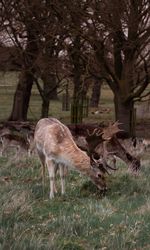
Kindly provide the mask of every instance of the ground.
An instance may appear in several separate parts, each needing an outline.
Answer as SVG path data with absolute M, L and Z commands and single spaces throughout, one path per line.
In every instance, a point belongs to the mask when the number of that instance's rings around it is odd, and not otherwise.
M 60 185 L 58 176 L 57 183 L 59 191 L 54 200 L 49 200 L 49 179 L 47 173 L 45 187 L 42 186 L 41 172 L 39 160 L 36 156 L 28 157 L 22 152 L 16 160 L 12 151 L 0 158 L 0 208 L 0 249 L 5 250 L 83 250 L 150 250 L 150 239 L 149 235 L 150 229 L 150 152 L 149 148 L 141 157 L 142 166 L 139 176 L 135 176 L 130 173 L 127 168 L 122 162 L 118 161 L 118 171 L 107 177 L 108 190 L 104 195 L 86 178 L 73 171 L 67 176 L 66 185 L 66 195 L 60 196 Z M 6 120 L 10 113 L 16 81 L 16 77 L 12 72 L 4 76 L 1 76 L 0 109 L 0 120 Z M 114 116 L 112 104 L 112 94 L 108 88 L 103 88 L 100 106 L 101 107 L 110 111 L 94 115 L 90 111 L 88 119 L 83 122 L 93 122 L 114 120 Z M 32 94 L 29 111 L 28 119 L 33 121 L 39 120 L 41 100 L 34 87 Z M 70 123 L 70 112 L 62 112 L 60 101 L 50 103 L 50 116 L 54 116 L 67 124 Z M 145 120 L 137 120 L 137 136 L 140 137 L 150 138 L 150 122 Z

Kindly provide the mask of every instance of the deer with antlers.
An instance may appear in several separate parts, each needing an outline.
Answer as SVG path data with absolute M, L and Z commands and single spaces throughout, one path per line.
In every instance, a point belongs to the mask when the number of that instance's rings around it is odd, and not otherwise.
M 64 166 L 68 166 L 68 168 L 72 168 L 76 170 L 82 174 L 87 176 L 101 191 L 107 189 L 104 174 L 104 168 L 103 164 L 98 161 L 94 160 L 87 155 L 86 152 L 82 151 L 76 144 L 69 129 L 63 124 L 55 118 L 42 118 L 37 124 L 35 129 L 34 140 L 38 155 L 42 164 L 43 170 L 43 177 L 44 175 L 46 165 L 48 170 L 50 181 L 50 198 L 53 198 L 56 191 L 55 184 L 55 178 L 56 172 L 59 165 L 59 169 L 61 181 L 61 191 L 63 195 L 65 193 L 64 172 Z
M 118 122 L 113 123 L 115 124 L 109 124 L 109 126 L 103 129 L 99 128 L 94 129 L 92 133 L 90 133 L 87 129 L 87 133 L 86 140 L 88 144 L 90 154 L 96 154 L 99 156 L 103 155 L 103 161 L 104 167 L 107 163 L 107 161 L 110 156 L 113 162 L 113 168 L 115 165 L 116 161 L 116 157 L 117 157 L 124 161 L 132 171 L 136 172 L 139 170 L 140 166 L 140 160 L 130 154 L 123 146 L 119 141 L 116 136 L 116 134 L 120 131 Z

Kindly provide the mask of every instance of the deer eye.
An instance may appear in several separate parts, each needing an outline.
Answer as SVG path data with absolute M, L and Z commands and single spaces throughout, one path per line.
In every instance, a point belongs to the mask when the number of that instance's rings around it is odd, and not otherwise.
M 128 160 L 132 160 L 132 156 L 128 153 L 126 153 L 127 158 Z
M 102 178 L 102 176 L 99 172 L 98 177 L 101 178 Z
M 95 152 L 94 152 L 93 156 L 95 160 L 99 160 L 100 158 L 99 154 Z

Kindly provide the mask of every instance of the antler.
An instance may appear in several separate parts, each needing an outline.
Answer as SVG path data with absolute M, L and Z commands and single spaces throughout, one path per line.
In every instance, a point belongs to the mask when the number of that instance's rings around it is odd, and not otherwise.
M 101 156 L 98 160 L 95 159 L 93 155 L 91 156 L 93 157 L 91 157 L 93 161 L 93 163 L 94 161 L 97 166 L 98 164 L 98 168 L 102 171 L 102 173 L 106 174 L 105 173 L 109 174 L 111 173 L 107 170 L 109 169 L 114 170 L 114 171 L 118 169 L 113 167 L 112 167 L 108 164 L 106 160 L 105 155 Z
M 113 124 L 109 124 L 109 126 L 103 129 L 102 136 L 103 139 L 107 141 L 109 141 L 117 132 L 122 131 L 124 130 L 120 129 L 119 128 L 118 126 L 122 123 L 120 123 L 117 121 Z
M 90 134 L 90 132 L 87 128 L 87 132 L 88 136 L 93 136 L 94 135 L 99 136 L 103 133 L 102 129 L 98 128 L 95 128 Z

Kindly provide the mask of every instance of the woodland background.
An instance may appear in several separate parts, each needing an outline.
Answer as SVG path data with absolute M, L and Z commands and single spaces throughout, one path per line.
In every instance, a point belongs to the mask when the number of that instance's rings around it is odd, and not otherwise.
M 111 121 L 119 120 L 122 124 L 119 126 L 129 135 L 149 139 L 150 133 L 150 2 L 146 0 L 89 0 L 54 0 L 0 0 L 0 116 L 1 126 L 8 122 L 22 123 L 27 122 L 35 124 L 41 117 L 54 116 L 66 124 L 75 123 L 99 123 L 103 122 L 107 124 Z M 127 172 L 127 167 L 121 161 L 117 161 L 118 170 L 114 174 L 107 177 L 108 190 L 105 195 L 101 194 L 86 177 L 82 177 L 77 173 L 72 172 L 67 176 L 66 187 L 66 195 L 62 196 L 58 194 L 53 201 L 48 200 L 49 186 L 49 180 L 47 175 L 45 190 L 43 190 L 40 169 L 40 164 L 36 156 L 28 157 L 23 152 L 18 159 L 14 159 L 15 151 L 11 150 L 0 158 L 0 249 L 23 250 L 112 250 L 150 250 L 150 179 L 150 159 L 149 148 L 140 155 L 141 161 L 141 173 L 136 177 Z
M 100 92 L 102 84 L 108 87 L 112 93 L 112 102 L 114 113 L 113 120 L 118 120 L 122 123 L 121 128 L 130 135 L 135 135 L 136 113 L 136 105 L 145 100 L 147 115 L 149 111 L 149 100 L 150 92 L 149 88 L 150 56 L 150 36 L 149 1 L 144 0 L 132 1 L 100 1 L 33 1 L 6 1 L 2 0 L 0 3 L 1 18 L 0 19 L 0 52 L 1 56 L 0 63 L 0 69 L 4 72 L 17 70 L 13 98 L 10 112 L 7 118 L 14 121 L 19 120 L 24 121 L 28 119 L 28 113 L 31 99 L 33 92 L 33 88 L 38 90 L 38 94 L 41 100 L 40 117 L 47 117 L 51 111 L 50 100 L 57 100 L 60 93 L 65 93 L 67 103 L 69 91 L 72 105 L 71 121 L 82 122 L 83 117 L 75 113 L 82 113 L 81 111 L 84 100 L 89 96 L 88 105 L 98 107 L 100 99 Z M 9 90 L 13 86 L 11 78 L 7 82 Z M 5 84 L 2 79 L 1 84 L 5 88 Z

